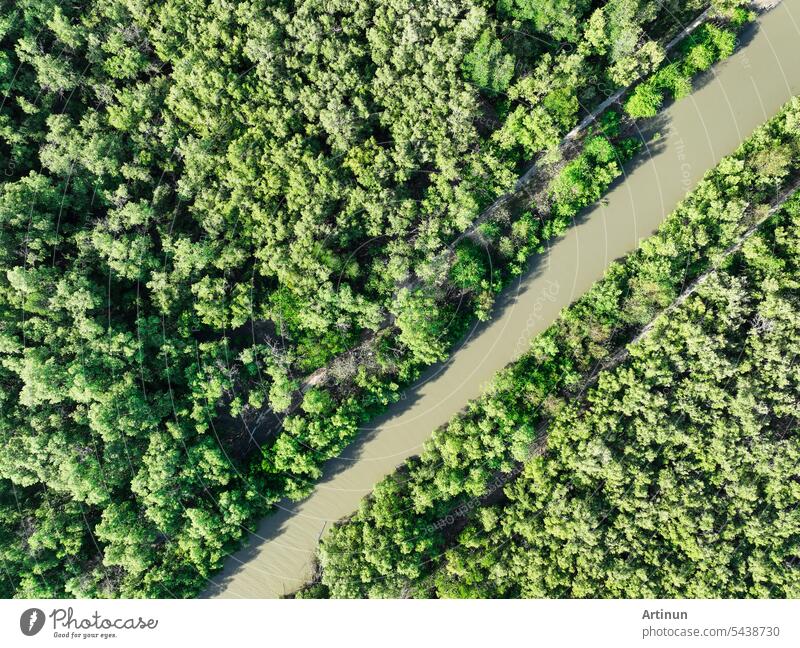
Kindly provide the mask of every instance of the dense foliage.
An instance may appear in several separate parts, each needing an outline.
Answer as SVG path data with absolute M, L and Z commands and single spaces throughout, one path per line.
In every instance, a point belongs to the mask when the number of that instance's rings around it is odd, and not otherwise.
M 632 117 L 651 117 L 656 115 L 663 102 L 665 92 L 673 99 L 680 99 L 691 92 L 691 80 L 694 75 L 707 69 L 715 62 L 728 57 L 735 49 L 735 33 L 709 24 L 704 24 L 683 43 L 682 51 L 675 61 L 661 67 L 650 77 L 638 85 L 625 103 L 625 110 Z M 746 15 L 744 10 L 739 10 L 735 18 L 736 22 L 744 20 Z
M 748 241 L 726 271 L 714 274 L 670 318 L 661 320 L 646 338 L 632 347 L 630 360 L 614 371 L 604 372 L 582 406 L 570 405 L 550 424 L 546 452 L 528 462 L 521 477 L 505 489 L 509 502 L 483 508 L 447 551 L 432 581 L 436 596 L 477 597 L 797 597 L 800 593 L 800 508 L 798 411 L 800 334 L 800 196 L 766 232 Z
M 322 584 L 315 591 L 338 597 L 381 596 L 691 596 L 798 595 L 797 571 L 786 568 L 798 558 L 796 394 L 798 235 L 800 200 L 793 200 L 780 218 L 728 259 L 724 254 L 800 174 L 800 99 L 795 99 L 707 175 L 653 236 L 623 262 L 613 264 L 600 281 L 533 342 L 531 352 L 499 374 L 488 392 L 430 438 L 422 453 L 379 484 L 352 518 L 331 530 L 321 545 Z M 674 301 L 689 284 L 722 259 L 727 267 L 631 350 L 631 359 L 612 370 L 623 346 Z
M 561 162 L 555 150 L 561 138 L 604 93 L 652 71 L 663 59 L 663 41 L 703 7 L 701 2 L 610 0 L 606 3 L 370 0 L 361 1 L 21 0 L 0 3 L 0 159 L 5 161 L 0 189 L 0 557 L 0 596 L 183 596 L 195 594 L 253 521 L 282 497 L 307 494 L 325 461 L 354 438 L 359 423 L 387 405 L 424 364 L 443 358 L 470 316 L 487 316 L 494 293 L 511 273 L 520 273 L 529 253 L 567 225 L 571 214 L 598 197 L 633 149 L 614 129 L 596 133 L 576 158 Z M 504 212 L 470 231 L 482 209 L 510 188 L 525 163 L 545 151 L 555 177 L 541 205 L 514 219 Z

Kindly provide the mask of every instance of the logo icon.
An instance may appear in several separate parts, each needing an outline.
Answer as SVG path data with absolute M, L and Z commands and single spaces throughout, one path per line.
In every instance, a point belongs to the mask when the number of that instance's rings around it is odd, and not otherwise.
M 20 628 L 23 634 L 27 636 L 34 636 L 41 630 L 45 622 L 45 616 L 43 610 L 36 608 L 31 608 L 24 611 L 20 618 Z

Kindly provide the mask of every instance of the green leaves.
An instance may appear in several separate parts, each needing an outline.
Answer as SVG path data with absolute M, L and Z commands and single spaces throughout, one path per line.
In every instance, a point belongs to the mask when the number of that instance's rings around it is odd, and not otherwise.
M 481 287 L 482 281 L 488 278 L 487 263 L 487 251 L 466 240 L 457 246 L 454 262 L 450 270 L 451 279 L 455 285 L 465 290 L 475 290 Z
M 783 567 L 796 559 L 800 524 L 796 508 L 796 464 L 800 451 L 792 426 L 797 414 L 799 320 L 796 277 L 800 267 L 800 205 L 796 196 L 690 297 L 666 317 L 658 317 L 690 283 L 736 242 L 762 208 L 752 203 L 775 195 L 762 193 L 763 173 L 786 184 L 784 150 L 795 150 L 800 132 L 794 126 L 800 105 L 795 99 L 707 176 L 638 250 L 609 269 L 605 278 L 562 314 L 553 326 L 533 341 L 531 351 L 499 374 L 484 396 L 432 435 L 421 454 L 378 485 L 356 514 L 330 532 L 319 547 L 324 594 L 339 597 L 379 596 L 568 597 L 795 596 L 800 589 L 797 573 Z M 595 385 L 590 379 L 599 366 L 626 344 L 630 356 L 621 366 L 600 372 Z M 605 140 L 597 137 L 586 150 L 602 165 L 615 155 Z M 655 327 L 639 344 L 628 344 L 649 321 Z M 534 435 L 547 422 L 547 446 Z M 489 495 L 501 502 L 493 505 L 479 498 Z M 775 151 L 774 165 L 764 157 Z
M 426 364 L 430 364 L 445 359 L 449 340 L 446 338 L 447 322 L 438 304 L 432 295 L 422 290 L 410 290 L 404 287 L 400 292 L 393 307 L 399 332 L 398 338 L 400 342 L 406 346 L 413 355 L 415 361 Z
M 788 267 L 767 293 L 752 289 L 763 269 L 752 252 L 747 264 L 713 278 L 638 345 L 631 347 L 631 360 L 619 369 L 602 374 L 584 406 L 570 406 L 551 422 L 547 451 L 530 462 L 522 476 L 506 490 L 510 502 L 500 507 L 480 510 L 479 519 L 466 528 L 446 555 L 435 577 L 439 596 L 547 596 L 574 597 L 789 596 L 798 589 L 796 573 L 776 567 L 794 555 L 799 526 L 794 504 L 781 494 L 798 455 L 797 441 L 779 424 L 784 413 L 773 405 L 794 390 L 795 375 L 778 385 L 771 377 L 785 374 L 763 363 L 770 357 L 791 363 L 797 354 L 797 314 L 794 306 L 796 286 Z M 750 328 L 754 311 L 771 310 L 779 304 L 785 305 L 767 336 Z M 795 236 L 773 248 L 765 244 L 763 255 L 795 258 L 800 242 Z M 755 240 L 774 242 L 784 222 L 797 222 L 796 208 Z
M 515 60 L 513 55 L 504 52 L 502 42 L 489 30 L 485 30 L 474 46 L 472 50 L 464 59 L 464 68 L 468 77 L 482 90 L 490 94 L 496 94 L 505 91 L 509 86 L 514 73 Z
M 735 48 L 736 33 L 735 29 L 740 27 L 742 23 L 734 22 L 733 28 L 723 29 L 710 24 L 701 25 L 682 45 L 682 52 L 678 60 L 662 67 L 649 78 L 639 84 L 625 102 L 625 112 L 633 118 L 645 118 L 655 116 L 664 100 L 664 92 L 669 93 L 676 101 L 691 93 L 691 78 L 698 73 L 706 70 L 714 63 L 730 56 Z M 663 59 L 663 54 L 660 58 L 654 59 L 653 68 Z
M 555 38 L 571 41 L 575 41 L 578 36 L 579 19 L 591 4 L 585 0 L 498 0 L 498 10 L 521 21 L 530 21 L 538 32 L 552 33 Z
M 626 101 L 625 106 L 625 110 L 631 117 L 638 118 L 645 118 L 652 117 L 656 115 L 663 102 L 663 96 L 660 90 L 652 82 L 643 82 L 637 86 L 632 94 Z
M 562 225 L 575 216 L 583 208 L 598 200 L 614 179 L 622 173 L 621 165 L 622 159 L 618 159 L 618 153 L 609 140 L 603 137 L 591 137 L 586 141 L 583 151 L 573 160 L 567 163 L 551 182 L 549 189 L 553 202 L 552 211 L 556 222 Z
M 500 280 L 488 276 L 488 256 L 462 244 L 451 267 L 440 263 L 442 252 L 495 198 L 512 188 L 520 166 L 554 145 L 577 122 L 580 102 L 594 103 L 594 81 L 623 54 L 615 50 L 620 23 L 635 37 L 661 19 L 655 4 L 637 13 L 616 0 L 600 28 L 606 43 L 591 51 L 580 33 L 586 2 L 503 2 L 498 8 L 465 0 L 433 4 L 407 0 L 297 4 L 291 12 L 279 3 L 243 3 L 20 0 L 0 18 L 0 85 L 7 98 L 0 109 L 0 391 L 0 558 L 10 566 L 2 595 L 183 596 L 194 594 L 243 533 L 241 528 L 280 497 L 306 494 L 326 461 L 355 437 L 359 423 L 386 407 L 423 364 L 442 359 L 470 316 L 487 316 Z M 418 507 L 435 511 L 444 498 L 481 492 L 492 471 L 511 469 L 534 430 L 504 402 L 489 406 L 492 421 L 453 432 L 461 442 L 447 447 L 448 470 L 414 495 Z M 528 255 L 561 226 L 530 212 L 492 232 L 493 259 L 519 273 Z M 397 544 L 411 560 L 398 568 L 416 578 L 437 541 L 409 524 Z M 577 180 L 608 182 L 614 161 L 595 144 Z M 785 171 L 779 159 L 756 165 L 765 185 Z M 531 392 L 545 390 L 568 363 L 553 362 Z M 273 421 L 288 413 L 281 430 L 254 426 L 266 441 L 249 436 L 251 422 Z M 14 489 L 23 489 L 24 512 L 15 514 Z M 466 295 L 470 308 L 454 316 L 453 302 Z M 577 203 L 592 199 L 596 188 L 586 184 Z M 318 372 L 316 387 L 300 392 L 310 374 Z M 574 51 L 560 50 L 561 38 L 579 43 Z M 490 468 L 463 467 L 485 457 Z M 377 548 L 374 562 L 391 565 Z

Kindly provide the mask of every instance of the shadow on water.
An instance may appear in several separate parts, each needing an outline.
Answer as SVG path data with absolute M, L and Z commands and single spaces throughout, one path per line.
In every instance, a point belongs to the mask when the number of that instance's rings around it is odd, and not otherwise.
M 541 276 L 547 267 L 550 251 L 564 236 L 560 236 L 547 242 L 545 250 L 532 256 L 523 275 L 508 286 L 497 296 L 490 321 L 475 323 L 454 347 L 447 360 L 431 366 L 410 386 L 404 390 L 401 399 L 389 406 L 385 412 L 372 419 L 369 424 L 361 427 L 357 439 L 338 457 L 330 459 L 324 466 L 322 476 L 316 483 L 316 488 L 323 487 L 343 471 L 362 458 L 365 446 L 376 436 L 381 429 L 395 418 L 414 407 L 421 399 L 424 386 L 445 376 L 450 369 L 456 353 L 466 349 L 487 332 L 493 323 L 504 319 L 510 310 L 516 307 L 520 296 Z M 236 553 L 236 557 L 229 557 L 223 570 L 213 578 L 213 582 L 206 590 L 202 597 L 212 597 L 222 592 L 230 581 L 246 563 L 257 556 L 263 543 L 278 540 L 283 533 L 288 523 L 305 500 L 296 503 L 285 498 L 275 506 L 275 510 L 260 521 L 257 529 L 251 531 L 245 546 Z M 636 134 L 648 145 L 625 165 L 623 174 L 615 180 L 605 193 L 609 192 L 622 183 L 635 170 L 663 152 L 663 146 L 661 140 L 650 141 L 656 133 L 664 133 L 669 126 L 669 118 L 663 114 L 648 121 Z M 599 218 L 599 203 L 582 210 L 573 221 L 571 226 L 576 226 L 595 216 Z M 406 463 L 406 458 L 397 465 Z
M 681 116 L 674 124 L 665 117 L 656 118 L 643 124 L 637 134 L 648 146 L 625 166 L 625 174 L 617 180 L 609 191 L 619 187 L 630 175 L 650 160 L 657 159 L 674 170 L 677 163 L 668 151 L 675 152 L 677 130 L 684 129 L 687 151 L 698 171 L 712 167 L 723 153 L 732 151 L 742 140 L 743 135 L 750 132 L 764 120 L 763 110 L 774 111 L 794 93 L 800 92 L 800 75 L 797 66 L 787 66 L 785 70 L 780 69 L 780 61 L 793 62 L 797 40 L 797 29 L 789 11 L 798 15 L 800 0 L 785 0 L 778 16 L 767 16 L 763 25 L 758 23 L 745 28 L 740 36 L 738 50 L 751 44 L 745 56 L 740 50 L 737 64 L 741 69 L 732 69 L 733 60 L 724 63 L 695 81 L 694 91 L 707 87 L 715 77 L 725 71 L 726 80 L 719 92 L 697 94 L 694 100 L 703 104 L 672 112 L 672 117 Z M 266 580 L 271 574 L 252 560 L 260 554 L 264 555 L 264 543 L 281 539 L 292 525 L 298 504 L 283 500 L 276 508 L 275 512 L 260 521 L 248 544 L 234 556 L 227 559 L 224 570 L 214 578 L 216 585 L 209 587 L 203 595 L 210 596 L 221 593 L 232 580 L 247 569 L 252 569 L 257 581 L 261 573 Z M 375 437 L 378 427 L 390 425 L 393 418 L 402 414 L 419 403 L 426 384 L 452 374 L 454 359 L 428 369 L 419 380 L 405 391 L 405 398 L 394 404 L 382 415 L 374 419 L 342 456 L 327 463 L 319 485 L 323 486 L 347 466 L 364 456 L 364 446 Z M 492 320 L 498 322 L 516 305 L 529 284 L 546 269 L 556 241 L 552 241 L 544 252 L 532 257 L 525 275 L 498 296 Z M 666 198 L 659 196 L 657 186 L 653 191 L 653 205 L 649 212 L 671 211 L 683 190 L 680 175 L 673 174 L 673 187 L 666 204 L 661 204 Z M 701 111 L 714 117 L 729 109 L 731 118 L 723 125 L 714 122 L 713 139 L 699 121 Z M 455 351 L 466 349 L 489 329 L 491 322 L 473 326 Z M 612 218 L 614 214 L 603 214 L 603 209 L 597 205 L 584 211 L 575 219 L 573 226 L 599 218 Z M 653 136 L 670 132 L 671 145 Z M 649 198 L 646 188 L 639 197 Z M 699 174 L 692 174 L 692 182 L 696 183 Z
M 388 408 L 386 412 L 372 420 L 369 426 L 363 428 L 357 440 L 340 456 L 329 461 L 320 483 L 330 479 L 359 458 L 364 445 L 372 439 L 380 427 L 416 404 L 421 396 L 420 390 L 426 384 L 446 373 L 451 366 L 453 354 L 468 347 L 472 341 L 484 334 L 491 322 L 474 324 L 459 343 L 454 346 L 448 360 L 428 368 L 414 384 L 404 390 L 402 399 Z M 676 102 L 668 99 L 657 117 L 637 123 L 636 131 L 629 134 L 643 142 L 643 150 L 624 166 L 624 173 L 612 182 L 605 193 L 609 193 L 624 183 L 635 170 L 663 152 L 664 145 L 663 138 L 669 131 L 668 109 Z M 559 241 L 561 237 L 546 242 L 547 249 L 543 253 L 532 256 L 525 274 L 502 292 L 495 301 L 491 321 L 502 319 L 508 310 L 516 305 L 518 295 L 523 291 L 526 284 L 533 281 L 540 275 L 550 248 Z M 255 446 L 260 446 L 273 433 L 280 428 L 283 420 L 280 416 L 273 415 L 269 421 L 260 420 L 251 427 L 247 421 L 221 421 L 225 430 L 246 426 L 248 435 L 240 435 L 248 450 Z M 725 66 L 731 63 L 730 59 L 717 63 L 709 70 L 693 80 L 693 93 L 710 84 Z M 737 37 L 736 50 L 740 51 L 748 46 L 761 29 L 760 21 L 755 21 L 744 27 Z M 580 225 L 593 216 L 599 205 L 593 205 L 583 210 L 573 219 L 572 226 Z M 282 501 L 281 505 L 291 509 L 293 504 Z
M 401 399 L 389 406 L 386 411 L 370 421 L 367 427 L 362 427 L 356 440 L 339 456 L 327 461 L 320 479 L 316 483 L 316 488 L 323 487 L 340 473 L 362 458 L 364 448 L 378 433 L 382 427 L 417 404 L 422 396 L 421 391 L 425 385 L 444 376 L 452 365 L 455 352 L 468 348 L 473 341 L 485 333 L 492 321 L 474 324 L 446 360 L 431 366 L 410 386 L 404 390 Z M 243 565 L 257 556 L 262 543 L 279 539 L 288 523 L 305 500 L 296 502 L 284 498 L 278 503 L 273 511 L 260 521 L 256 530 L 250 530 L 250 535 L 244 547 L 237 552 L 235 558 L 229 556 L 223 570 L 213 578 L 202 597 L 212 597 L 221 593 Z M 531 258 L 528 271 L 497 297 L 492 319 L 501 318 L 507 309 L 513 308 L 526 283 L 532 281 L 541 274 L 545 266 L 542 262 L 548 253 L 544 252 Z M 398 467 L 405 463 L 405 459 L 398 463 Z

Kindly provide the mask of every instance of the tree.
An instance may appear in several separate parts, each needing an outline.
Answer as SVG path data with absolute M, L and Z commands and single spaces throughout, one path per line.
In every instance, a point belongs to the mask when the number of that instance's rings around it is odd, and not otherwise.
M 659 89 L 649 80 L 638 85 L 631 96 L 625 101 L 625 110 L 631 117 L 638 118 L 645 118 L 652 117 L 656 115 L 663 101 L 663 97 Z
M 582 0 L 549 0 L 545 2 L 539 2 L 532 0 L 499 0 L 498 5 L 498 10 L 520 20 L 532 22 L 536 30 L 543 33 L 552 33 L 555 38 L 571 41 L 577 40 L 579 19 L 591 4 Z
M 486 277 L 486 252 L 467 240 L 456 247 L 455 260 L 450 271 L 450 275 L 455 285 L 465 290 L 474 290 L 480 287 L 482 282 Z
M 513 55 L 504 52 L 502 42 L 489 30 L 485 30 L 470 52 L 464 59 L 464 68 L 468 77 L 483 90 L 490 94 L 497 94 L 506 90 L 509 86 L 514 73 L 515 60 Z
M 394 311 L 396 318 L 396 324 L 399 330 L 398 340 L 408 348 L 417 362 L 428 364 L 444 359 L 448 344 L 447 335 L 447 322 L 439 310 L 439 306 L 432 295 L 420 290 L 412 291 L 404 287 L 400 292 L 394 306 Z

